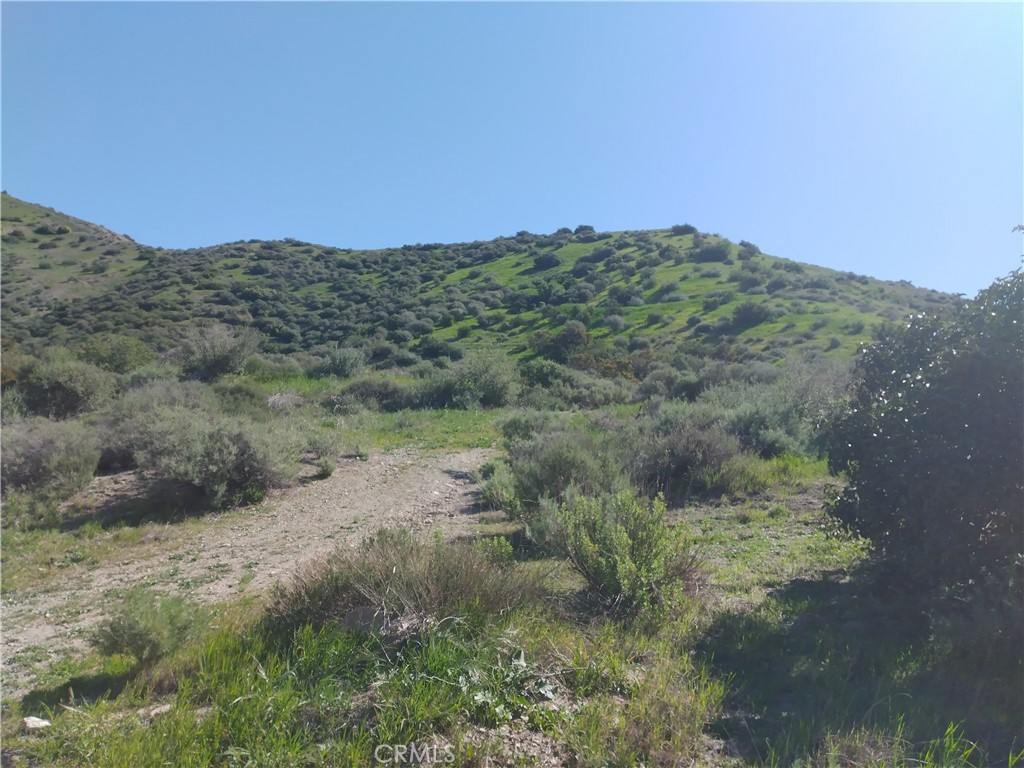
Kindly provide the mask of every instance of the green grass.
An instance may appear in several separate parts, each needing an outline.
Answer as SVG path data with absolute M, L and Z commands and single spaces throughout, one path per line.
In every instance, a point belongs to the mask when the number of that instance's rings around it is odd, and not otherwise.
M 415 411 L 409 410 L 393 413 L 365 411 L 350 415 L 327 416 L 322 423 L 325 428 L 338 430 L 344 444 L 376 451 L 385 451 L 408 447 L 429 451 L 457 450 L 471 448 L 490 448 L 496 445 L 500 436 L 498 425 L 511 412 L 507 409 L 485 410 Z
M 819 508 L 823 483 L 828 481 L 822 464 L 784 458 L 764 463 L 774 482 L 768 494 L 683 510 L 676 518 L 698 539 L 708 563 L 710 581 L 702 599 L 680 601 L 660 624 L 629 624 L 602 614 L 577 575 L 557 561 L 522 549 L 515 570 L 547 574 L 548 596 L 505 614 L 456 611 L 396 644 L 329 625 L 318 627 L 258 623 L 251 609 L 226 614 L 200 642 L 142 675 L 98 662 L 60 662 L 45 679 L 52 692 L 5 705 L 4 741 L 16 754 L 46 765 L 154 765 L 173 750 L 178 765 L 335 763 L 366 765 L 380 745 L 431 744 L 458 764 L 475 765 L 521 750 L 514 733 L 531 733 L 580 766 L 676 765 L 689 763 L 791 765 L 981 766 L 1015 755 L 1013 713 L 1021 711 L 1006 684 L 994 679 L 981 653 L 965 660 L 921 633 L 906 605 L 890 605 L 872 595 L 860 572 L 868 563 L 867 545 L 830 525 Z M 87 692 L 117 683 L 109 697 L 54 710 L 63 675 Z M 51 715 L 55 726 L 40 736 L 22 737 L 12 724 L 23 714 Z M 136 712 L 165 702 L 171 711 L 150 721 Z M 744 758 L 736 761 L 714 747 L 716 739 L 728 741 Z M 388 434 L 405 414 L 390 414 L 376 425 Z M 514 526 L 496 521 L 492 528 L 520 536 Z M 22 663 L 43 663 L 26 649 Z M 512 765 L 532 765 L 524 751 Z

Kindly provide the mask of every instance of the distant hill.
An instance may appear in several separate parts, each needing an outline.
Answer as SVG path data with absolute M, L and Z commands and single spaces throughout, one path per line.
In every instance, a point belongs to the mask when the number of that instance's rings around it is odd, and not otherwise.
M 599 232 L 585 225 L 548 234 L 521 233 L 484 242 L 407 245 L 399 248 L 359 251 L 296 241 L 246 241 L 184 251 L 148 247 L 101 227 L 6 195 L 2 195 L 2 329 L 5 340 L 29 347 L 57 342 L 74 345 L 92 334 L 114 332 L 137 336 L 159 351 L 172 348 L 184 327 L 210 321 L 255 327 L 265 336 L 265 352 L 296 353 L 336 345 L 378 346 L 378 362 L 401 365 L 444 354 L 449 344 L 499 346 L 516 355 L 536 351 L 556 359 L 580 352 L 665 343 L 684 344 L 721 356 L 776 360 L 795 350 L 813 349 L 832 356 L 849 357 L 877 323 L 956 303 L 952 295 L 765 255 L 753 243 L 736 243 L 685 224 L 662 230 Z

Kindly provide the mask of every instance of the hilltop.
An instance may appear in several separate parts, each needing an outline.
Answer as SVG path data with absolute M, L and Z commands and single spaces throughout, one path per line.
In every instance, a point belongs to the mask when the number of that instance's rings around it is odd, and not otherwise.
M 28 347 L 58 341 L 74 345 L 95 334 L 114 332 L 135 335 L 157 350 L 172 348 L 184 327 L 211 322 L 256 328 L 264 337 L 263 351 L 274 353 L 315 352 L 337 345 L 366 347 L 378 366 L 403 366 L 445 355 L 449 344 L 498 346 L 513 354 L 538 353 L 562 361 L 584 353 L 593 358 L 584 367 L 608 368 L 600 361 L 627 343 L 688 343 L 691 349 L 726 358 L 778 360 L 796 348 L 848 359 L 877 323 L 953 304 L 957 299 L 945 293 L 800 263 L 762 253 L 752 242 L 734 242 L 684 224 L 661 230 L 602 232 L 585 225 L 548 234 L 528 233 L 468 243 L 407 245 L 397 248 L 361 251 L 292 240 L 238 242 L 183 251 L 148 247 L 101 227 L 3 194 L 3 336 Z

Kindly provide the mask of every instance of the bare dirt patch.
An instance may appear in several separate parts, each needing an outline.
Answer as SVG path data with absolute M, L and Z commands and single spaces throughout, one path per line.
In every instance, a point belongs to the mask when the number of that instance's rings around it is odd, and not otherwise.
M 477 487 L 470 476 L 494 451 L 476 448 L 458 453 L 426 455 L 407 449 L 375 455 L 366 460 L 344 459 L 331 477 L 321 480 L 305 479 L 298 487 L 277 492 L 256 507 L 190 520 L 187 524 L 156 526 L 113 557 L 95 564 L 79 563 L 40 583 L 3 595 L 3 698 L 20 697 L 33 683 L 33 668 L 87 650 L 85 636 L 89 627 L 101 618 L 114 590 L 141 584 L 211 603 L 261 591 L 290 574 L 307 559 L 340 546 L 350 546 L 381 527 L 404 526 L 423 536 L 438 531 L 446 540 L 470 534 L 478 527 Z M 131 486 L 128 477 L 121 480 L 97 479 L 107 486 Z

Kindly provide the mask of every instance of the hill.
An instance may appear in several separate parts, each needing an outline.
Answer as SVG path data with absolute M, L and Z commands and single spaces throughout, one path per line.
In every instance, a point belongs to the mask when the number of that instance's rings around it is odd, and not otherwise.
M 1021 508 L 1020 465 L 1020 273 L 961 304 L 949 295 L 780 259 L 684 224 L 663 230 L 602 233 L 589 226 L 468 243 L 357 251 L 294 241 L 249 241 L 191 250 L 149 248 L 101 227 L 3 196 L 2 547 L 4 765 L 161 765 L 172 751 L 180 765 L 370 765 L 414 754 L 458 765 L 819 765 L 964 766 L 1022 761 L 1019 525 L 1007 511 Z M 891 326 L 849 364 L 874 324 L 914 316 Z
M 559 360 L 584 351 L 600 357 L 629 343 L 685 342 L 718 356 L 776 360 L 794 349 L 816 349 L 837 357 L 849 357 L 877 323 L 956 302 L 949 294 L 794 262 L 762 253 L 752 242 L 735 243 L 685 224 L 664 230 L 599 232 L 586 225 L 542 235 L 525 232 L 484 242 L 408 245 L 398 248 L 360 251 L 297 241 L 246 241 L 188 250 L 142 247 L 128 237 L 4 194 L 2 200 L 3 236 L 3 321 L 5 338 L 28 346 L 59 341 L 73 345 L 99 332 L 131 333 L 159 351 L 173 347 L 183 327 L 211 322 L 254 327 L 265 336 L 264 351 L 282 353 L 312 351 L 339 344 L 372 348 L 377 365 L 407 365 L 443 354 L 447 344 L 499 346 L 517 355 L 534 350 Z

